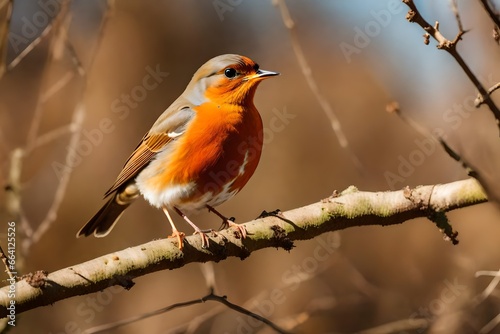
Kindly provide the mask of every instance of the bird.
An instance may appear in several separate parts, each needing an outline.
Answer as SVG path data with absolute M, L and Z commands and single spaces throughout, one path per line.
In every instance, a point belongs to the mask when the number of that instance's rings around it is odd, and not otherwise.
M 178 248 L 182 251 L 185 234 L 177 229 L 169 212 L 175 211 L 201 236 L 202 247 L 207 248 L 210 243 L 206 233 L 214 230 L 202 230 L 187 217 L 204 209 L 214 213 L 223 220 L 222 228 L 234 227 L 243 240 L 246 236 L 246 229 L 241 225 L 234 223 L 234 218 L 227 218 L 214 208 L 233 197 L 245 186 L 256 169 L 260 159 L 263 143 L 263 125 L 261 117 L 253 102 L 257 87 L 265 79 L 277 76 L 278 72 L 262 70 L 256 62 L 245 56 L 234 54 L 224 54 L 210 59 L 197 70 L 184 91 L 158 118 L 129 157 L 114 183 L 105 194 L 104 198 L 109 198 L 99 211 L 77 232 L 77 237 L 85 236 L 106 237 L 127 208 L 141 195 L 152 206 L 163 210 L 172 228 L 171 237 L 177 238 Z

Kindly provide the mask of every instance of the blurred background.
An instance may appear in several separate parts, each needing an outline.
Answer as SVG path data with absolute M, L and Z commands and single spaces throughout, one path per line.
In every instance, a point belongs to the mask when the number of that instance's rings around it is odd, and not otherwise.
M 17 65 L 8 70 L 0 80 L 0 156 L 2 185 L 7 184 L 12 151 L 19 147 L 26 151 L 21 171 L 21 218 L 8 213 L 6 192 L 0 195 L 0 244 L 6 246 L 7 221 L 17 219 L 18 272 L 41 270 L 53 271 L 171 234 L 165 215 L 141 200 L 129 208 L 111 234 L 104 239 L 75 239 L 76 232 L 103 204 L 102 195 L 114 181 L 126 159 L 158 116 L 183 90 L 198 67 L 212 57 L 226 53 L 244 54 L 258 62 L 263 69 L 282 72 L 281 76 L 260 84 L 255 100 L 266 128 L 265 147 L 257 172 L 238 196 L 218 208 L 241 223 L 257 217 L 263 210 L 287 210 L 310 204 L 352 185 L 367 191 L 383 191 L 424 184 L 444 183 L 467 178 L 466 171 L 428 138 L 385 109 L 388 104 L 397 100 L 402 113 L 428 131 L 439 134 L 487 180 L 493 196 L 499 181 L 499 130 L 487 106 L 476 109 L 472 104 L 478 92 L 449 54 L 436 49 L 434 40 L 425 46 L 422 28 L 405 20 L 407 7 L 396 0 L 285 1 L 295 25 L 293 32 L 285 27 L 279 8 L 270 1 L 116 1 L 109 10 L 105 1 L 72 1 L 66 9 L 65 2 L 53 0 L 15 1 L 8 36 L 7 65 L 32 48 Z M 209 265 L 192 264 L 177 270 L 159 272 L 138 278 L 130 291 L 115 287 L 96 294 L 76 297 L 18 315 L 13 333 L 81 333 L 85 329 L 203 296 L 209 291 L 202 271 L 215 270 L 216 292 L 297 333 L 354 333 L 391 323 L 377 333 L 477 333 L 500 313 L 497 290 L 483 300 L 476 297 L 490 284 L 491 277 L 475 277 L 476 271 L 500 268 L 500 225 L 497 204 L 487 203 L 448 214 L 459 235 L 460 245 L 452 246 L 428 219 L 416 219 L 397 226 L 352 228 L 298 243 L 290 253 L 274 249 L 261 250 L 243 261 L 232 259 Z M 271 333 L 268 327 L 211 301 L 167 313 L 117 329 L 112 333 Z M 499 46 L 492 37 L 493 25 L 479 1 L 457 1 L 464 28 L 469 30 L 457 48 L 486 88 L 500 81 Z M 349 142 L 350 152 L 340 147 L 329 120 L 308 85 L 294 51 L 294 41 L 302 49 L 320 93 L 332 107 Z M 458 26 L 449 1 L 415 1 L 423 16 L 430 22 L 439 21 L 442 34 L 453 40 Z M 219 218 L 204 212 L 192 218 L 202 227 L 218 228 Z M 76 153 L 68 154 L 73 131 L 81 130 Z M 316 249 L 327 244 L 333 251 L 318 259 Z M 155 77 L 156 87 L 146 89 L 144 78 Z M 179 228 L 190 234 L 190 228 L 175 216 Z M 6 18 L 6 1 L 2 2 L 2 21 Z M 357 168 L 351 156 L 357 156 L 362 168 Z M 500 333 L 500 326 L 492 326 L 491 333 Z M 499 92 L 492 99 L 500 105 Z

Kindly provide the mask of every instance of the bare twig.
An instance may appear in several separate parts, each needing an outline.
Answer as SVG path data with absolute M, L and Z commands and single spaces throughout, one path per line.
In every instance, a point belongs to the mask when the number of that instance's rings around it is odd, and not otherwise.
M 7 65 L 7 71 L 11 71 L 13 69 L 32 51 L 36 48 L 41 41 L 49 34 L 53 27 L 53 23 L 49 23 L 44 29 L 39 36 L 35 39 L 22 51 Z
M 312 70 L 308 63 L 304 52 L 297 35 L 294 22 L 286 5 L 285 0 L 273 0 L 273 4 L 279 8 L 283 22 L 289 32 L 292 46 L 296 57 L 303 74 L 310 89 L 321 108 L 329 119 L 333 130 L 342 149 L 344 149 L 348 152 L 355 167 L 361 172 L 363 168 L 362 164 L 350 147 L 349 142 L 342 129 L 341 124 L 336 114 L 327 99 L 321 93 L 317 84 L 312 75 Z
M 224 306 L 215 307 L 204 313 L 196 315 L 187 322 L 168 329 L 164 334 L 175 334 L 182 333 L 186 334 L 199 333 L 199 328 L 205 323 L 210 320 L 214 318 L 225 310 Z
M 205 303 L 207 301 L 215 301 L 224 305 L 233 310 L 258 320 L 272 328 L 278 333 L 288 333 L 266 318 L 259 315 L 233 303 L 229 302 L 225 296 L 218 296 L 211 291 L 209 294 L 199 299 L 174 304 L 167 307 L 127 319 L 104 325 L 91 328 L 84 331 L 84 333 L 89 334 L 98 333 L 124 326 L 150 317 L 168 312 L 180 308 L 197 304 Z
M 399 116 L 401 120 L 417 132 L 423 136 L 432 140 L 437 144 L 439 142 L 437 138 L 425 127 L 421 125 L 403 112 L 399 105 L 398 101 L 393 101 L 386 106 L 386 111 L 392 114 Z
M 11 21 L 13 4 L 13 0 L 5 0 L 2 10 L 5 10 L 5 18 L 0 23 L 0 79 L 6 71 L 6 63 L 8 44 L 8 36 L 10 23 Z
M 36 38 L 22 51 L 12 60 L 7 67 L 8 72 L 9 71 L 16 67 L 28 54 L 36 48 L 45 37 L 49 35 L 52 30 L 57 30 L 57 29 L 61 22 L 61 18 L 65 16 L 67 12 L 68 8 L 68 1 L 62 1 L 60 9 L 56 16 L 47 25 L 43 30 L 40 35 Z
M 288 332 L 278 326 L 266 318 L 248 310 L 236 304 L 229 302 L 225 296 L 217 296 L 212 293 L 206 297 L 206 300 L 212 300 L 221 303 L 231 309 L 260 321 L 270 327 L 278 333 L 288 334 Z
M 479 93 L 474 101 L 475 107 L 480 107 L 483 103 L 484 105 L 485 101 L 482 95 L 480 94 Z M 500 82 L 497 83 L 488 89 L 488 96 L 489 96 L 495 91 L 499 89 L 500 89 Z
M 497 28 L 500 28 L 500 17 L 488 0 L 480 0 L 480 2 L 483 6 L 486 11 L 490 17 L 492 21 L 493 21 Z
M 68 147 L 66 158 L 73 153 L 79 142 L 80 136 L 80 131 L 86 112 L 86 108 L 82 101 L 75 106 L 71 123 L 68 125 L 52 131 L 42 136 L 37 136 L 37 132 L 42 112 L 43 104 L 56 92 L 64 87 L 65 84 L 70 81 L 73 76 L 68 73 L 46 91 L 46 93 L 40 95 L 35 114 L 36 121 L 33 121 L 28 142 L 28 148 L 32 149 L 58 137 L 62 134 L 69 131 L 72 135 Z M 24 252 L 27 253 L 32 245 L 39 241 L 42 236 L 47 232 L 52 224 L 56 219 L 58 211 L 64 197 L 71 173 L 72 169 L 68 167 L 61 175 L 55 194 L 54 199 L 43 221 L 34 231 L 31 237 L 24 240 L 22 244 Z M 81 93 L 82 100 L 86 93 L 88 70 L 85 70 L 74 48 L 67 38 L 67 33 L 69 22 L 69 18 L 61 17 L 60 19 L 64 24 L 58 24 L 58 39 L 52 43 L 54 49 L 52 52 L 55 58 L 58 51 L 55 49 L 65 46 L 69 52 L 76 69 L 80 76 L 84 78 L 84 84 Z M 99 30 L 99 36 L 90 58 L 89 65 L 89 69 L 91 69 L 98 50 L 104 36 L 103 31 L 110 17 L 114 2 L 111 0 L 107 2 L 107 8 Z
M 21 179 L 23 160 L 24 154 L 24 150 L 20 148 L 12 150 L 9 161 L 10 162 L 7 179 L 7 184 L 5 185 L 6 195 L 5 202 L 6 200 L 6 209 L 10 220 L 15 221 L 19 221 L 21 216 Z
M 480 329 L 478 333 L 481 334 L 487 334 L 492 332 L 500 323 L 500 314 L 499 314 L 493 318 L 493 319 Z
M 337 196 L 300 208 L 284 212 L 282 216 L 269 216 L 246 223 L 245 227 L 248 232 L 247 238 L 242 240 L 235 235 L 232 229 L 225 230 L 210 238 L 210 248 L 204 249 L 198 236 L 185 237 L 185 249 L 181 252 L 176 244 L 176 238 L 158 240 L 110 254 L 49 274 L 45 288 L 33 288 L 23 280 L 16 284 L 16 314 L 44 305 L 48 305 L 65 298 L 99 291 L 107 287 L 118 284 L 123 285 L 122 281 L 130 282 L 133 278 L 161 270 L 178 268 L 193 262 L 220 261 L 230 256 L 245 258 L 254 251 L 268 247 L 280 247 L 290 250 L 293 246 L 293 240 L 311 239 L 323 233 L 355 226 L 398 224 L 413 218 L 427 217 L 433 213 L 441 213 L 487 201 L 486 196 L 478 182 L 472 179 L 439 185 L 425 186 L 391 192 L 361 192 L 351 187 Z M 7 314 L 8 297 L 8 287 L 0 289 L 0 318 Z
M 408 331 L 415 330 L 420 330 L 428 328 L 430 320 L 425 318 L 413 318 L 411 319 L 404 319 L 395 321 L 388 323 L 375 327 L 358 332 L 358 334 L 377 334 L 404 333 Z
M 21 242 L 22 246 L 23 254 L 28 254 L 31 246 L 38 241 L 41 237 L 48 229 L 51 224 L 57 217 L 57 211 L 62 201 L 69 178 L 69 173 L 63 173 L 59 183 L 52 203 L 45 217 L 37 228 L 33 228 L 33 232 L 30 238 L 26 238 Z M 65 84 L 69 82 L 67 73 L 62 79 L 57 81 L 53 86 L 49 87 L 45 94 L 39 94 L 36 105 L 35 110 L 28 134 L 26 144 L 27 151 L 30 151 L 44 142 L 50 139 L 51 133 L 38 144 L 39 134 L 38 134 L 44 108 L 44 105 L 53 94 L 64 87 L 61 82 Z M 61 42 L 60 40 L 62 32 L 65 28 L 64 25 L 69 24 L 67 17 L 69 14 L 69 1 L 66 0 L 61 3 L 61 7 L 55 19 L 44 29 L 45 32 L 50 25 L 54 37 L 50 42 L 49 52 L 50 59 L 54 59 L 58 53 L 57 49 Z M 83 121 L 85 108 L 77 104 L 73 112 L 72 126 L 79 131 L 74 131 L 70 141 L 70 147 L 73 151 L 78 143 L 80 133 L 79 129 Z M 49 64 L 45 64 L 43 73 L 41 86 L 44 87 L 48 81 Z M 26 219 L 25 224 L 32 228 Z M 38 38 L 44 38 L 43 33 Z M 70 149 L 67 154 L 72 152 Z
M 484 276 L 492 276 L 493 278 L 492 280 L 487 287 L 483 290 L 481 294 L 475 297 L 474 301 L 476 305 L 480 303 L 490 296 L 491 294 L 498 285 L 500 282 L 500 270 L 498 271 L 480 271 L 476 272 L 475 276 L 477 277 Z
M 68 0 L 61 2 L 61 7 L 55 18 L 50 22 L 36 39 L 12 61 L 7 70 L 12 70 L 11 65 L 15 66 L 19 62 L 30 52 L 31 52 L 48 33 L 53 30 L 56 36 L 64 20 L 64 16 L 67 15 L 69 9 Z M 41 93 L 38 97 L 34 113 L 27 136 L 26 146 L 30 147 L 34 146 L 38 133 L 43 113 L 43 105 L 46 101 Z M 45 86 L 48 80 L 49 64 L 44 64 L 44 69 L 42 74 L 41 87 Z M 54 52 L 54 47 L 58 44 L 52 40 L 50 45 L 49 52 L 52 56 Z
M 458 5 L 457 0 L 451 0 L 451 7 L 456 19 L 458 25 L 459 31 L 465 31 L 465 29 L 463 27 L 460 15 L 458 8 Z
M 58 210 L 63 200 L 70 177 L 71 171 L 69 167 L 68 170 L 62 173 L 57 188 L 53 201 L 44 219 L 39 226 L 35 230 L 32 236 L 23 240 L 22 245 L 24 253 L 27 254 L 30 248 L 33 244 L 36 244 L 49 228 L 56 219 Z M 83 103 L 78 103 L 75 108 L 70 126 L 73 130 L 73 134 L 71 137 L 68 151 L 68 155 L 75 151 L 77 145 L 78 145 L 80 137 L 80 129 L 86 113 L 85 107 Z
M 488 92 L 466 63 L 456 48 L 459 41 L 466 32 L 460 28 L 453 41 L 446 39 L 439 30 L 439 22 L 436 22 L 434 26 L 430 25 L 421 15 L 416 6 L 413 0 L 402 0 L 410 9 L 407 14 L 406 18 L 410 22 L 416 23 L 422 27 L 426 32 L 428 34 L 434 38 L 438 43 L 437 47 L 446 51 L 453 57 L 465 73 L 469 79 L 474 85 L 478 91 L 484 102 L 487 105 L 494 115 L 498 126 L 500 129 L 500 111 L 499 109 L 490 97 Z M 459 27 L 461 27 L 461 21 L 459 21 Z
M 468 161 L 464 161 L 466 160 L 462 157 L 454 150 L 446 142 L 443 138 L 439 138 L 439 142 L 447 154 L 453 159 L 461 164 L 462 168 L 466 171 L 469 176 L 474 178 L 478 180 L 485 189 L 486 189 L 486 183 L 476 170 L 475 171 Z
M 214 264 L 211 262 L 206 262 L 208 263 L 204 263 L 200 264 L 200 268 L 203 276 L 205 280 L 205 283 L 207 287 L 210 291 L 214 291 L 218 289 L 216 289 L 216 284 L 215 273 Z
M 103 19 L 101 20 L 101 24 L 97 38 L 97 42 L 94 48 L 94 50 L 88 64 L 88 68 L 91 69 L 93 68 L 93 65 L 97 55 L 97 51 L 99 50 L 100 46 L 104 39 L 104 34 L 105 30 L 111 19 L 114 14 L 115 8 L 115 0 L 107 0 Z
M 74 123 L 70 123 L 72 124 L 62 126 L 46 133 L 38 137 L 31 147 L 26 147 L 26 154 L 29 154 L 33 150 L 39 147 L 47 144 L 67 134 L 69 134 L 80 129 Z
M 491 187 L 485 179 L 472 165 L 449 145 L 442 137 L 438 137 L 430 131 L 409 117 L 402 111 L 397 102 L 391 102 L 386 108 L 388 112 L 398 115 L 402 120 L 417 132 L 426 138 L 433 141 L 435 144 L 439 144 L 450 157 L 461 164 L 468 176 L 475 178 L 482 186 L 488 195 L 493 196 L 495 194 L 491 191 Z M 498 198 L 493 197 L 489 200 L 498 201 Z
M 301 272 L 300 274 L 296 275 L 294 281 L 282 281 L 280 285 L 274 287 L 273 289 L 278 289 L 282 291 L 289 289 L 293 285 L 295 289 L 296 286 L 314 278 L 328 269 L 340 259 L 345 260 L 354 274 L 361 275 L 354 267 L 345 257 L 341 257 L 338 247 L 340 247 L 340 236 L 338 232 L 334 232 L 328 235 L 330 239 L 328 242 L 331 248 L 336 250 L 336 252 L 332 254 L 333 258 L 324 265 L 320 267 L 312 273 L 306 272 Z M 225 309 L 221 308 L 215 308 L 211 310 L 195 317 L 188 322 L 169 329 L 168 333 L 183 333 L 187 334 L 192 333 L 198 333 L 198 328 L 204 323 L 205 323 L 219 314 Z M 265 290 L 244 302 L 243 307 L 251 310 L 265 298 L 269 296 L 268 295 Z M 294 327 L 289 324 L 294 322 L 291 318 L 283 327 L 290 330 Z M 355 286 L 358 277 L 354 277 Z M 279 321 L 280 325 L 284 323 L 283 321 Z M 268 287 L 267 290 L 272 289 Z
M 117 328 L 133 323 L 161 314 L 177 309 L 193 305 L 204 303 L 206 297 L 199 298 L 192 300 L 184 302 L 176 303 L 163 308 L 146 313 L 126 319 L 111 323 L 103 325 L 93 327 L 85 330 L 84 333 L 89 334 L 98 333 Z

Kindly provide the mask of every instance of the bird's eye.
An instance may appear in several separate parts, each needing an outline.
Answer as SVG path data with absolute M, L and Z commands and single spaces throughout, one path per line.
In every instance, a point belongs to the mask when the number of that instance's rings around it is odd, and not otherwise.
M 234 78 L 237 74 L 236 70 L 233 68 L 229 68 L 225 69 L 224 73 L 226 77 L 232 79 L 230 78 Z

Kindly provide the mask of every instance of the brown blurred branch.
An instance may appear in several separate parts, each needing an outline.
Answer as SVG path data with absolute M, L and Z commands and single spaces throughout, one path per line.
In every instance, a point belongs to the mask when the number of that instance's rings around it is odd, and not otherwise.
M 409 22 L 416 23 L 422 27 L 426 32 L 426 36 L 432 36 L 438 43 L 437 48 L 447 51 L 456 61 L 475 86 L 484 102 L 483 103 L 487 105 L 494 115 L 498 126 L 500 129 L 500 110 L 490 97 L 490 94 L 482 84 L 466 63 L 456 48 L 458 43 L 466 32 L 462 27 L 460 17 L 456 8 L 454 10 L 456 18 L 459 26 L 459 30 L 453 41 L 446 39 L 439 30 L 439 22 L 436 21 L 434 26 L 430 25 L 420 14 L 413 0 L 402 0 L 410 9 L 408 12 L 406 17 Z
M 22 148 L 17 148 L 10 153 L 9 166 L 7 180 L 5 187 L 6 196 L 5 197 L 6 208 L 9 219 L 15 221 L 20 221 L 21 215 L 21 173 L 22 169 L 24 152 Z
M 68 32 L 71 21 L 71 15 L 69 11 L 69 0 L 63 3 L 56 19 L 49 24 L 53 32 L 50 50 L 51 59 L 60 59 L 63 55 L 63 51 L 67 50 L 73 64 L 73 71 L 69 71 L 43 93 L 39 95 L 32 123 L 28 135 L 25 153 L 29 154 L 32 150 L 65 134 L 70 133 L 68 149 L 65 159 L 74 151 L 79 142 L 81 129 L 86 113 L 86 107 L 83 101 L 85 97 L 88 82 L 88 73 L 91 69 L 104 37 L 104 31 L 114 9 L 114 0 L 108 0 L 100 27 L 98 37 L 91 54 L 87 70 L 83 65 L 73 45 L 68 38 Z M 42 135 L 38 134 L 39 127 L 45 104 L 54 94 L 64 88 L 75 76 L 74 72 L 84 79 L 81 91 L 81 101 L 75 103 L 71 123 Z M 37 243 L 48 230 L 56 219 L 59 208 L 63 200 L 72 170 L 68 168 L 61 173 L 53 201 L 45 217 L 37 228 L 32 228 L 33 232 L 22 241 L 23 253 L 27 255 L 32 245 Z M 46 68 L 45 74 L 49 73 Z M 43 38 L 43 34 L 38 38 Z
M 5 17 L 1 19 L 0 26 L 0 79 L 5 72 L 7 67 L 6 63 L 8 44 L 8 36 L 10 23 L 11 21 L 13 4 L 13 0 L 5 0 L 3 3 L 3 8 L 1 9 L 5 11 Z
M 207 302 L 208 301 L 216 301 L 235 311 L 253 318 L 267 325 L 273 329 L 278 333 L 286 334 L 287 332 L 266 318 L 259 315 L 249 310 L 228 301 L 226 296 L 218 296 L 212 291 L 204 297 L 188 301 L 174 304 L 161 309 L 127 319 L 104 325 L 93 327 L 84 331 L 85 334 L 99 333 L 124 326 L 156 315 L 165 313 L 179 308 L 193 305 Z
M 36 244 L 50 227 L 57 217 L 57 213 L 62 202 L 63 201 L 70 178 L 71 170 L 69 169 L 61 174 L 54 196 L 54 198 L 43 220 L 30 237 L 26 238 L 22 241 L 22 248 L 24 253 L 27 254 L 33 244 Z M 82 103 L 77 103 L 74 109 L 70 128 L 75 129 L 69 141 L 69 146 L 68 154 L 74 151 L 80 140 L 80 129 L 86 113 L 85 105 Z
M 329 119 L 333 130 L 342 149 L 344 149 L 348 152 L 355 167 L 361 172 L 363 166 L 358 158 L 351 148 L 348 140 L 344 133 L 340 122 L 336 114 L 327 99 L 322 94 L 312 74 L 312 70 L 308 63 L 301 45 L 298 38 L 296 30 L 296 25 L 292 17 L 284 0 L 273 0 L 273 4 L 279 8 L 284 26 L 288 29 L 293 49 L 299 65 L 310 89 L 321 108 Z
M 413 318 L 411 319 L 404 319 L 395 321 L 388 323 L 375 327 L 358 332 L 358 334 L 371 334 L 394 333 L 406 333 L 412 330 L 422 330 L 428 328 L 430 321 L 425 318 Z M 421 331 L 417 331 L 418 334 Z
M 480 0 L 480 2 L 483 6 L 486 11 L 490 17 L 492 21 L 493 21 L 497 28 L 500 28 L 500 16 L 494 9 L 492 4 L 490 4 L 489 0 Z
M 440 185 L 422 186 L 391 192 L 363 192 L 351 187 L 340 194 L 310 205 L 278 214 L 272 214 L 244 224 L 249 236 L 242 241 L 231 228 L 213 235 L 210 239 L 210 248 L 202 249 L 199 236 L 187 236 L 184 250 L 180 251 L 176 245 L 176 239 L 161 239 L 113 253 L 51 273 L 45 279 L 41 287 L 34 287 L 24 280 L 17 282 L 15 302 L 17 314 L 41 306 L 48 305 L 60 300 L 99 291 L 113 285 L 120 285 L 126 288 L 132 288 L 134 278 L 161 270 L 179 268 L 189 263 L 195 262 L 220 261 L 230 257 L 246 258 L 253 252 L 264 248 L 275 247 L 289 250 L 294 247 L 293 241 L 311 239 L 325 232 L 334 231 L 356 226 L 379 225 L 384 226 L 398 224 L 417 217 L 431 217 L 452 210 L 486 202 L 487 198 L 479 183 L 474 178 Z M 0 317 L 5 317 L 9 303 L 8 286 L 0 289 Z

